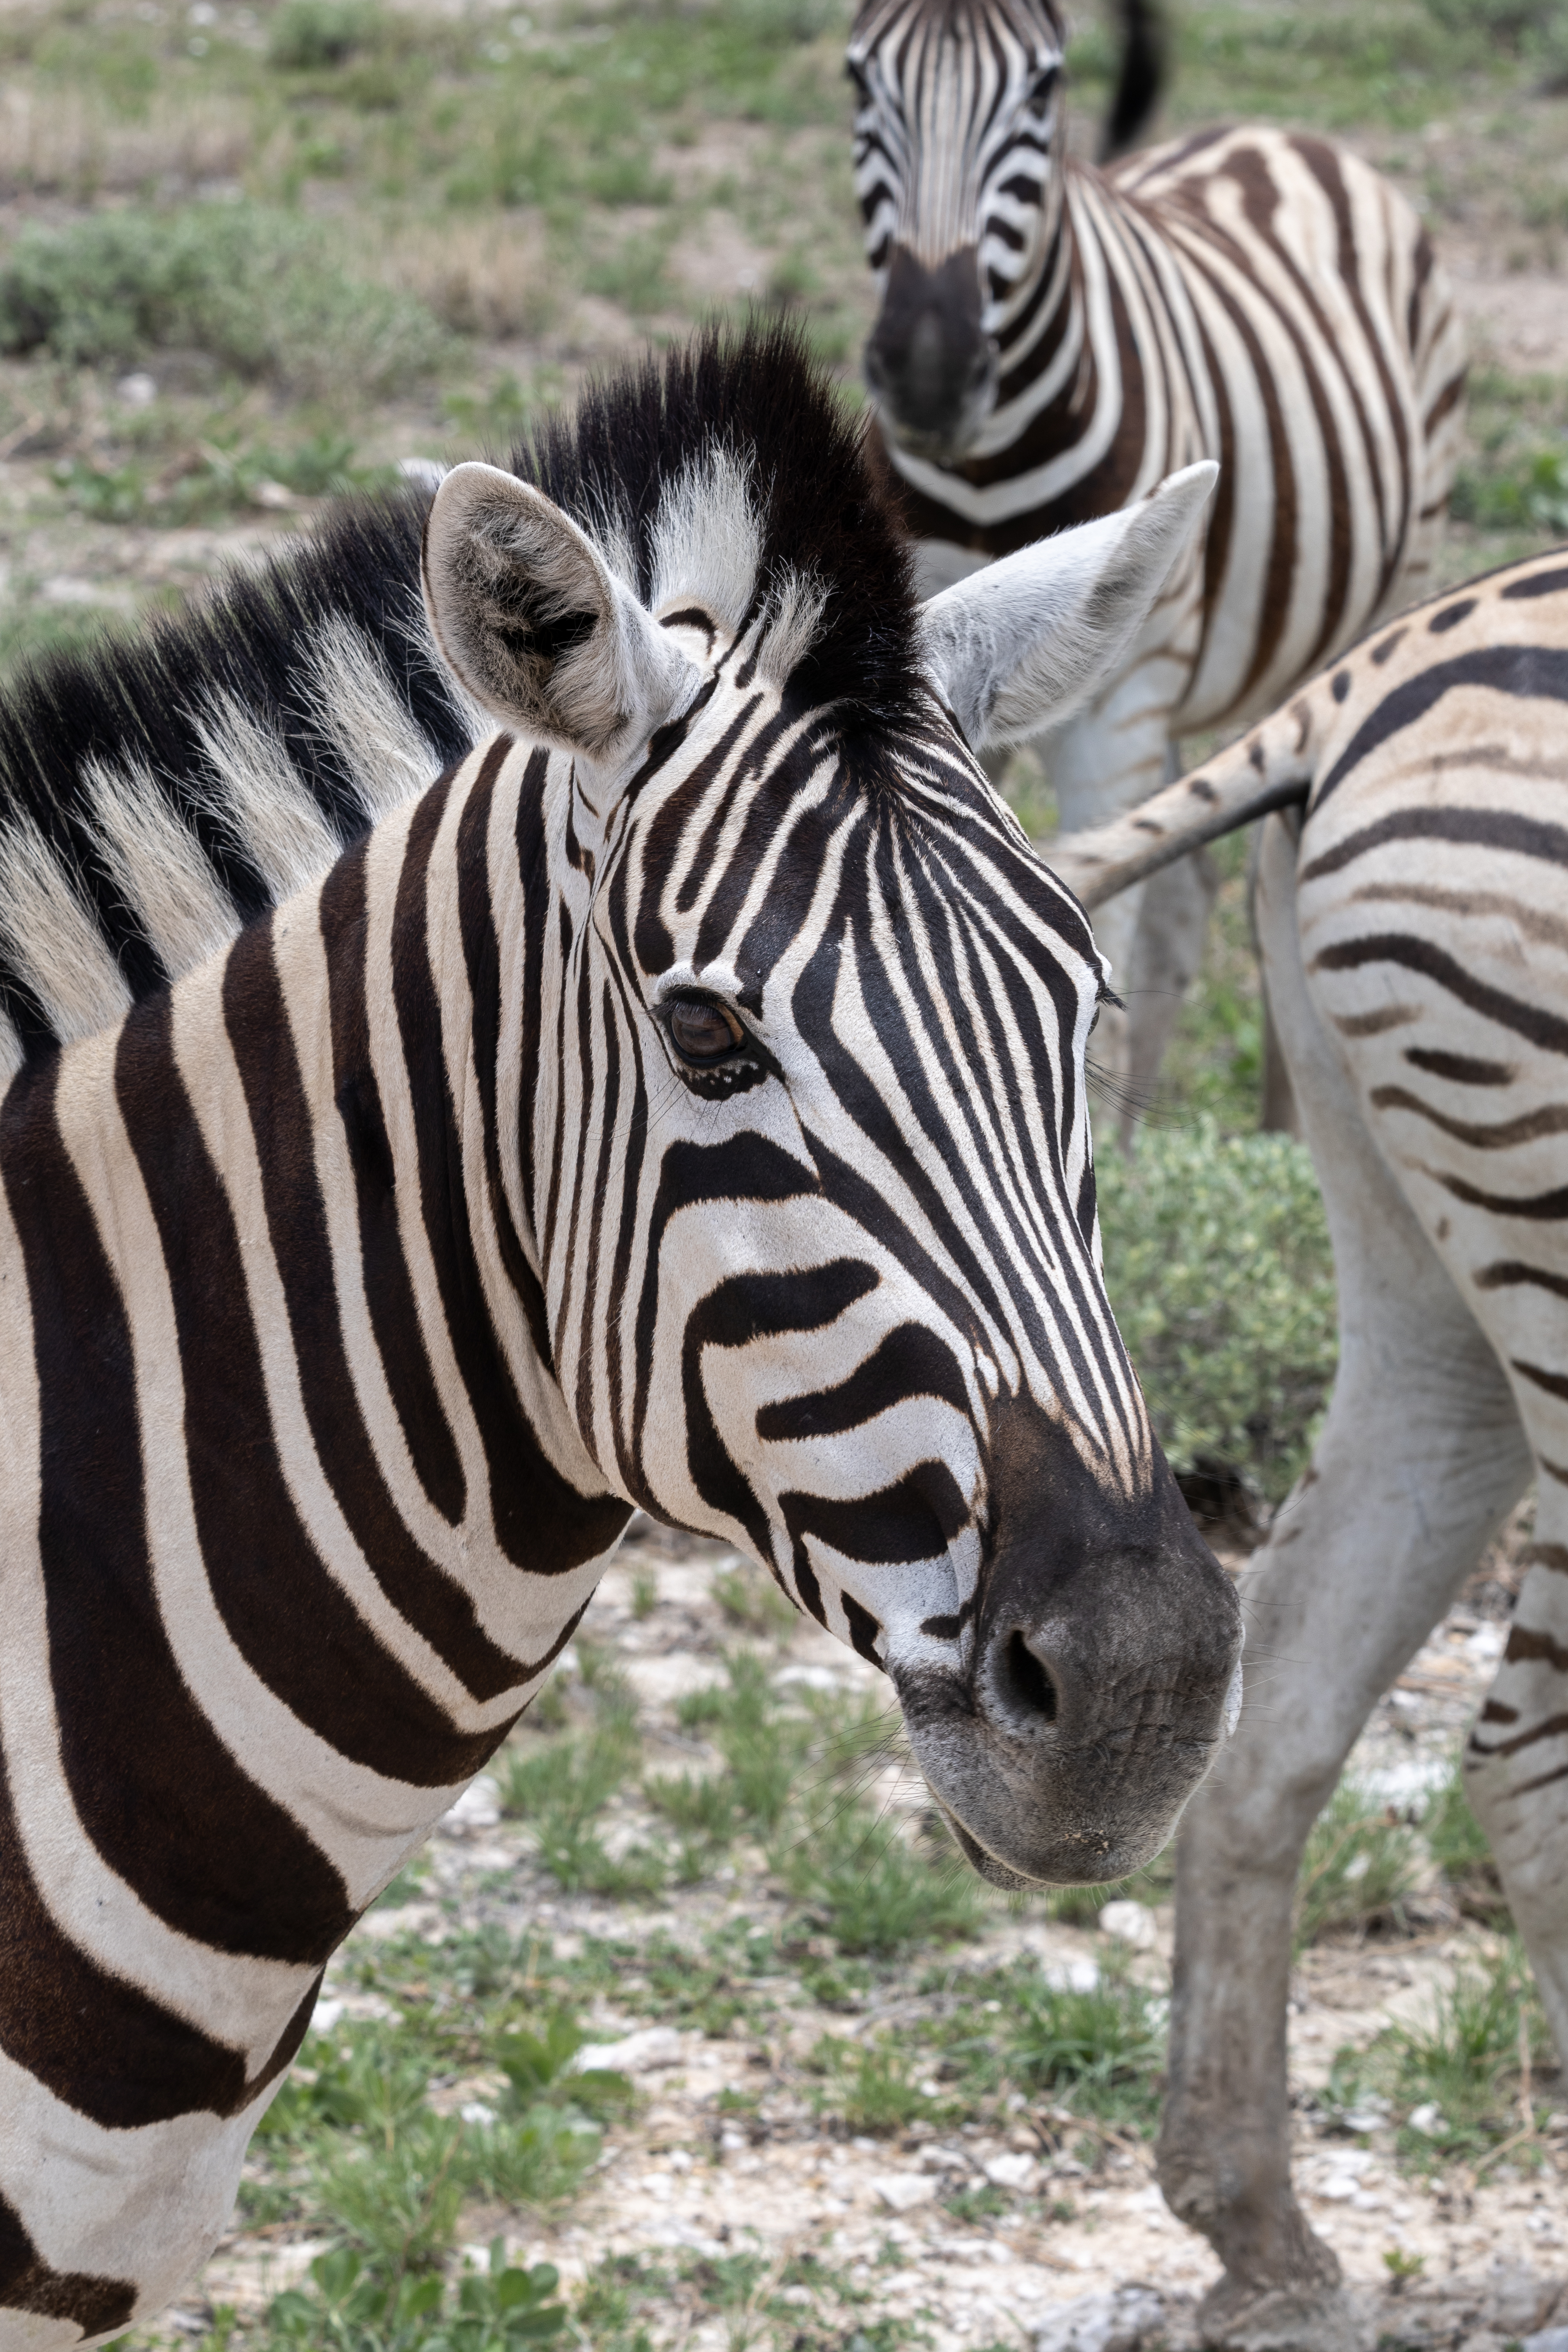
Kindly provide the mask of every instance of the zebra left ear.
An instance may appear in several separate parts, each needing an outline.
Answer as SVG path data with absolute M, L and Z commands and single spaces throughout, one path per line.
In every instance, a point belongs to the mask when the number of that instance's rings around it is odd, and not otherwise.
M 1217 478 L 1218 466 L 1206 459 L 1168 478 L 1139 505 L 1036 543 L 971 575 L 923 604 L 918 616 L 924 661 L 974 749 L 1024 740 L 1073 715 L 1119 668 L 1197 524 Z
M 609 569 L 587 535 L 542 493 L 500 468 L 471 461 L 447 472 L 436 493 L 425 527 L 421 572 L 426 607 L 437 646 L 461 685 L 497 718 L 531 738 L 602 764 L 616 764 L 692 699 L 702 676 Z

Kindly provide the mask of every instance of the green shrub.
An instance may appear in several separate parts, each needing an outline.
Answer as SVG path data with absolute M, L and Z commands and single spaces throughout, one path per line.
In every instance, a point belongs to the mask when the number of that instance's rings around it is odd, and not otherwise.
M 1142 1134 L 1133 1157 L 1106 1151 L 1097 1169 L 1107 1287 L 1126 1345 L 1144 1387 L 1156 1433 L 1178 1472 L 1208 1458 L 1234 1465 L 1271 1501 L 1282 1498 L 1303 1466 L 1331 1381 L 1337 1351 L 1333 1268 L 1327 1223 L 1305 1146 L 1271 1133 L 1222 1139 L 1212 1121 L 1202 1118 L 1189 1129 Z
M 1523 1948 L 1514 1940 L 1481 1963 L 1461 1965 L 1448 1991 L 1436 2000 L 1427 2023 L 1387 2028 L 1358 2060 L 1344 2059 L 1342 2072 L 1358 2084 L 1370 2084 L 1391 2100 L 1399 2126 L 1398 2148 L 1404 2160 L 1425 2171 L 1445 2161 L 1484 2162 L 1490 2151 L 1519 2135 L 1524 2060 L 1528 2058 L 1532 2078 L 1555 2063 L 1555 2052 Z M 1531 2122 L 1540 2121 L 1531 2098 Z
M 282 70 L 317 70 L 339 66 L 373 43 L 379 26 L 379 10 L 362 0 L 290 0 L 274 16 L 268 50 L 268 62 Z
M 383 393 L 434 366 L 447 344 L 441 329 L 423 303 L 353 277 L 333 258 L 323 228 L 310 220 L 255 205 L 194 205 L 166 214 L 137 209 L 94 215 L 58 227 L 29 224 L 18 234 L 0 270 L 0 351 L 18 354 L 40 349 L 70 364 L 123 364 L 167 345 L 200 348 L 242 375 L 270 375 L 310 394 Z
M 983 1924 L 984 1897 L 980 1883 L 951 1850 L 936 1862 L 905 1843 L 868 1808 L 823 1790 L 805 1818 L 792 1822 L 787 1841 L 773 1856 L 773 1867 L 793 1895 L 816 1917 L 844 1952 L 889 1956 L 920 1942 L 950 1940 L 974 1935 Z
M 491 2242 L 488 2273 L 468 2272 L 450 2296 L 439 2276 L 411 2276 L 404 2270 L 366 2263 L 353 2249 L 341 2246 L 317 2257 L 309 2267 L 310 2287 L 291 2289 L 274 2298 L 268 2311 L 268 2331 L 291 2347 L 323 2347 L 323 2352 L 397 2352 L 417 2345 L 422 2352 L 513 2352 L 557 2338 L 568 2325 L 568 2311 L 555 2297 L 560 2277 L 553 2266 L 541 2263 L 525 2272 L 507 2264 L 503 2239 Z
M 916 2060 L 891 2035 L 863 2042 L 850 2042 L 840 2036 L 824 2035 L 812 2053 L 813 2062 L 829 2077 L 829 2085 L 820 2096 L 819 2105 L 840 2116 L 853 2132 L 879 2136 L 902 2131 L 913 2121 L 932 2115 L 932 2098 L 916 2083 Z

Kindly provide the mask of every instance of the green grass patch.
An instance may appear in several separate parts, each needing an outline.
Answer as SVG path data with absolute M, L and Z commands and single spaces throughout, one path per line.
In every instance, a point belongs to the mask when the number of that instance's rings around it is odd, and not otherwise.
M 1548 2105 L 1535 2096 L 1536 2077 L 1556 2066 L 1555 2053 L 1524 1948 L 1512 1939 L 1487 1960 L 1461 1964 L 1450 1989 L 1435 2000 L 1428 2022 L 1386 2028 L 1365 2053 L 1341 2053 L 1331 2085 L 1331 2095 L 1348 2108 L 1369 2090 L 1389 2103 L 1397 2129 L 1396 2147 L 1401 2161 L 1415 2171 L 1432 2172 L 1455 2160 L 1483 2168 L 1508 2148 L 1516 2162 L 1540 2158 L 1534 2135 L 1545 2119 Z M 1531 2088 L 1528 2102 L 1523 2088 L 1528 2066 Z
M 29 223 L 19 231 L 0 268 L 0 351 L 16 355 L 41 352 L 68 364 L 127 364 L 169 346 L 195 347 L 241 376 L 270 376 L 305 397 L 364 399 L 430 373 L 448 346 L 434 317 L 414 298 L 354 277 L 336 257 L 321 225 L 264 205 L 238 204 L 186 206 L 165 214 L 142 208 L 92 215 L 57 227 Z
M 1511 1914 L 1486 1835 L 1469 1802 L 1463 1780 L 1462 1749 L 1454 1756 L 1447 1776 L 1432 1794 L 1422 1818 L 1421 1833 L 1434 1861 L 1439 1866 L 1462 1912 L 1494 1929 L 1506 1930 L 1511 1924 Z

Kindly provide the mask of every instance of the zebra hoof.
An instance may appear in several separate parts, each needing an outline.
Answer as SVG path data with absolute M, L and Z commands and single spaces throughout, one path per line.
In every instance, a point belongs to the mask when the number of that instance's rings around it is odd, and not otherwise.
M 1348 2295 L 1341 2287 L 1309 2282 L 1259 2289 L 1225 2278 L 1206 2295 L 1199 2310 L 1199 2342 L 1206 2352 L 1368 2352 L 1372 2339 Z

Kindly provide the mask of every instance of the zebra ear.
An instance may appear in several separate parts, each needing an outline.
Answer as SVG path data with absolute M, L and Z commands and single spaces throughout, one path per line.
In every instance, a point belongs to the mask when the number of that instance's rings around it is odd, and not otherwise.
M 1202 514 L 1218 475 L 1217 465 L 1205 460 L 1170 477 L 1139 505 L 1039 541 L 979 571 L 926 602 L 918 614 L 924 661 L 974 749 L 1025 739 L 1071 716 L 1116 671 L 1150 612 Z
M 702 676 L 607 566 L 587 535 L 542 493 L 500 468 L 471 461 L 457 466 L 441 480 L 426 519 L 422 555 L 423 596 L 437 647 L 460 684 L 498 719 L 532 738 L 598 762 L 615 765 L 692 698 Z

